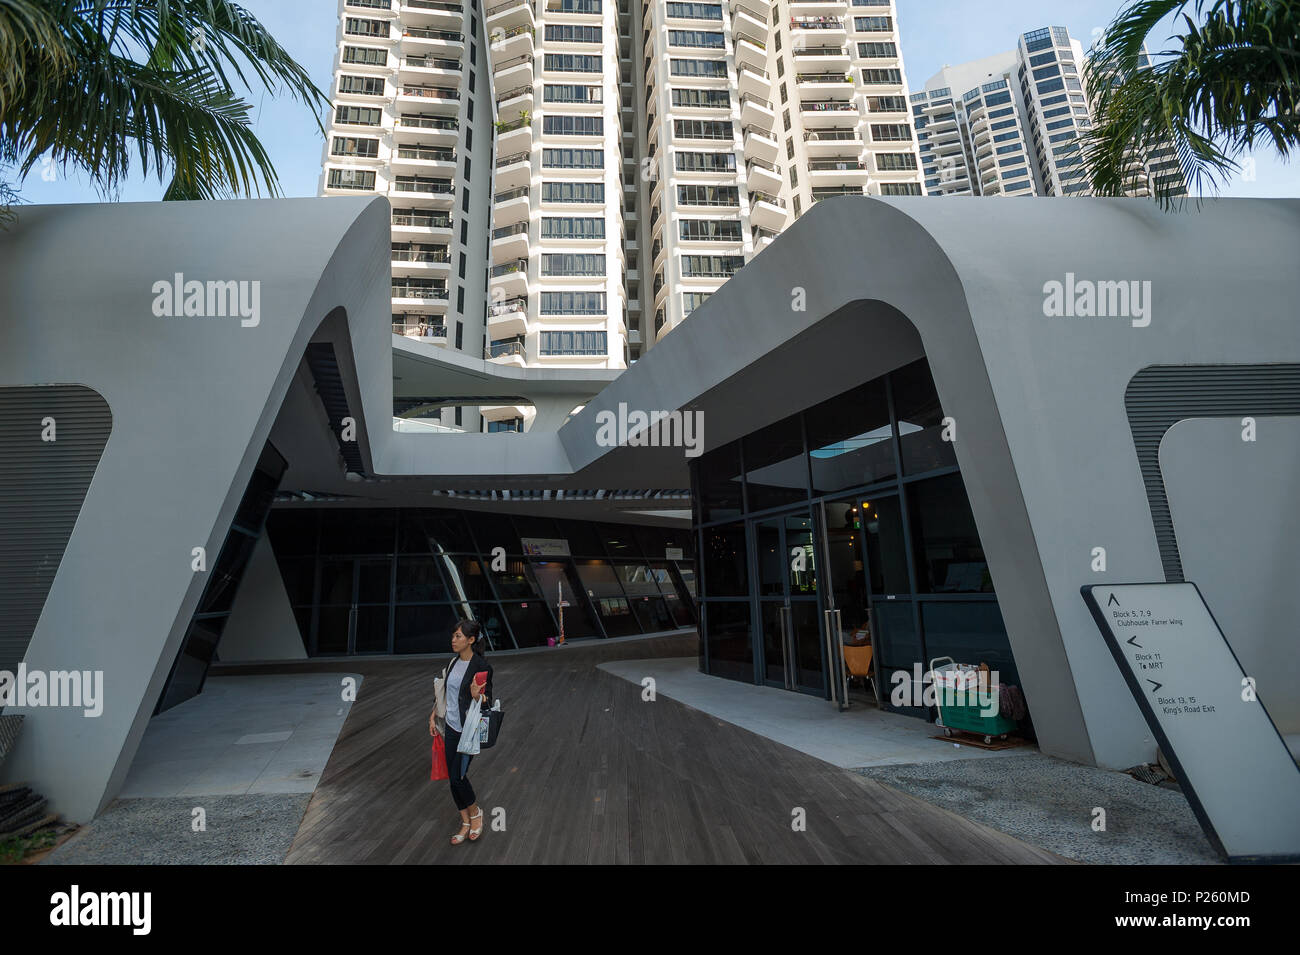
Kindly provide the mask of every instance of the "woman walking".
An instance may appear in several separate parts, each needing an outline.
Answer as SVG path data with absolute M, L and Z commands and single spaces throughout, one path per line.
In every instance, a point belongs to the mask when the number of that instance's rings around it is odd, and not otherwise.
M 431 735 L 443 735 L 450 789 L 461 818 L 460 830 L 450 840 L 452 845 L 461 845 L 465 840 L 476 841 L 483 831 L 482 813 L 466 775 L 472 756 L 458 752 L 461 735 L 465 730 L 464 721 L 472 699 L 478 699 L 485 709 L 492 699 L 492 668 L 479 649 L 481 625 L 473 620 L 463 619 L 458 622 L 451 639 L 452 648 L 456 655 L 444 670 L 446 707 L 445 725 L 440 726 L 436 704 L 429 721 Z M 475 681 L 475 675 L 485 673 L 485 681 Z M 472 732 L 477 731 L 476 726 L 468 729 Z

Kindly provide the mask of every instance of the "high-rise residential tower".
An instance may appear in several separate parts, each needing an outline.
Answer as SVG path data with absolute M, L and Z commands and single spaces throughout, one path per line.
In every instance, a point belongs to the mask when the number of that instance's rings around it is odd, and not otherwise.
M 341 0 L 332 114 L 320 183 L 323 195 L 381 192 L 393 203 L 393 331 L 519 367 L 623 368 L 678 324 L 814 202 L 841 194 L 920 195 L 923 190 L 893 0 L 666 2 L 662 0 L 456 0 Z M 528 427 L 528 409 L 509 407 L 481 409 L 490 430 Z M 450 421 L 443 425 L 476 428 L 476 421 Z
M 1086 196 L 1094 194 L 1079 140 L 1094 127 L 1093 100 L 1084 80 L 1085 49 L 1064 27 L 1052 26 L 1021 35 L 1014 50 L 954 67 L 944 67 L 910 98 L 916 122 L 927 191 L 930 195 Z M 1133 160 L 1128 195 L 1149 196 L 1155 179 L 1170 179 L 1186 191 L 1181 169 L 1172 150 L 1163 149 Z

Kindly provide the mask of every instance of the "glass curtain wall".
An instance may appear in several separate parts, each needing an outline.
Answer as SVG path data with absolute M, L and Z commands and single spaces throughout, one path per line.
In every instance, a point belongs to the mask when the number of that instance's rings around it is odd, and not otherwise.
M 927 710 L 890 703 L 891 691 L 926 671 L 932 658 L 949 655 L 961 662 L 985 662 L 1008 683 L 1020 682 L 951 443 L 943 437 L 943 414 L 926 360 L 922 359 L 700 457 L 691 467 L 700 560 L 701 669 L 716 676 L 829 694 L 824 682 L 826 610 L 834 599 L 844 638 L 870 628 L 877 684 L 887 707 L 924 716 Z M 824 514 L 824 533 L 811 517 Z
M 280 507 L 272 511 L 266 527 L 308 655 L 450 652 L 450 632 L 460 617 L 482 622 L 493 649 L 542 645 L 559 634 L 561 608 L 566 638 L 599 637 L 656 632 L 694 626 L 694 535 L 688 530 L 437 509 L 356 509 Z

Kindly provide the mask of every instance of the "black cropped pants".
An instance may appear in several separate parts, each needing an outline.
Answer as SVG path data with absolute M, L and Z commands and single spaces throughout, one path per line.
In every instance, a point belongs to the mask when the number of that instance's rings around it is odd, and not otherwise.
M 458 811 L 466 809 L 476 802 L 475 792 L 466 776 L 472 756 L 457 752 L 461 734 L 446 724 L 444 742 L 450 789 Z

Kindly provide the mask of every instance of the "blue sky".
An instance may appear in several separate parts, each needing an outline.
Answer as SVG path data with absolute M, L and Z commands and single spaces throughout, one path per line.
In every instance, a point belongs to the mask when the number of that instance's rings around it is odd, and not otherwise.
M 1087 46 L 1127 0 L 953 0 L 897 0 L 906 70 L 912 89 L 918 88 L 944 64 L 957 64 L 1014 48 L 1017 35 L 1047 25 L 1062 25 Z M 322 155 L 320 133 L 307 109 L 299 103 L 259 91 L 252 95 L 256 130 L 272 158 L 285 196 L 315 196 Z M 244 5 L 265 24 L 298 61 L 306 67 L 323 90 L 330 87 L 337 20 L 335 0 L 244 0 Z M 1239 177 L 1225 187 L 1224 196 L 1300 197 L 1300 163 L 1284 163 L 1267 151 L 1256 154 L 1254 180 Z M 57 173 L 50 182 L 51 170 L 36 169 L 21 186 L 22 198 L 31 203 L 86 202 L 101 201 L 98 195 L 85 181 Z M 124 186 L 117 197 L 124 201 L 160 200 L 165 184 L 136 177 Z M 1167 30 L 1153 34 L 1152 52 L 1160 51 Z

